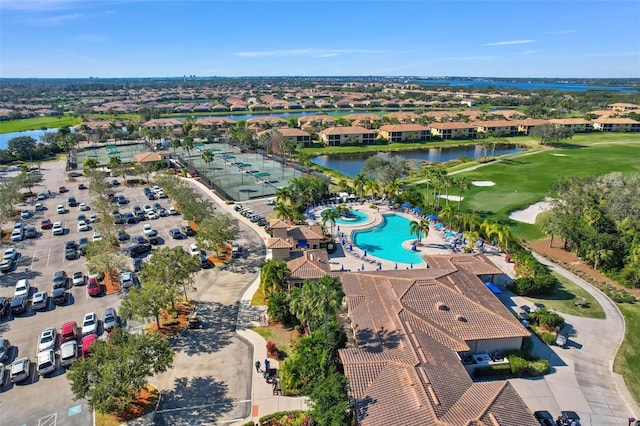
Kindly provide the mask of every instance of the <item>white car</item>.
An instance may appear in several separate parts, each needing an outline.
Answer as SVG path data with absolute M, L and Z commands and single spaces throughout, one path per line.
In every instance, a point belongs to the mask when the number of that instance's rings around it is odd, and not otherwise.
M 33 295 L 32 300 L 32 309 L 36 310 L 47 309 L 49 304 L 49 301 L 48 296 L 46 291 L 38 291 Z
M 77 341 L 73 340 L 63 343 L 60 347 L 60 353 L 61 365 L 66 367 L 73 363 L 77 359 L 78 347 Z
M 55 235 L 62 235 L 64 234 L 64 230 L 61 222 L 55 222 L 52 227 L 52 234 Z
M 22 210 L 21 213 L 21 218 L 26 219 L 28 219 L 31 215 L 30 211 L 26 210 Z
M 86 279 L 83 273 L 81 272 L 74 272 L 72 276 L 72 284 L 75 286 L 85 285 Z
M 102 240 L 102 236 L 100 232 L 97 231 L 93 233 L 93 241 L 98 241 Z
M 40 202 L 35 204 L 35 211 L 44 211 L 45 209 L 44 204 Z
M 56 208 L 56 212 L 59 214 L 63 214 L 66 213 L 66 209 L 64 205 L 62 204 L 58 204 Z
M 80 220 L 77 225 L 78 231 L 88 231 L 90 228 L 87 222 L 83 220 Z
M 55 349 L 56 342 L 57 338 L 57 332 L 56 328 L 51 327 L 44 330 L 41 334 L 38 344 L 38 351 L 44 351 L 50 349 Z
M 158 215 L 153 211 L 149 211 L 151 212 L 147 212 L 146 215 L 148 220 L 154 220 L 158 218 Z
M 177 215 L 180 213 L 173 207 L 169 207 L 167 210 L 167 212 L 168 214 L 174 216 L 172 215 Z
M 25 380 L 30 377 L 30 367 L 31 363 L 28 357 L 23 357 L 16 360 L 11 364 L 11 369 L 10 378 L 12 383 L 17 383 Z
M 147 204 L 143 206 L 143 209 L 145 213 L 153 212 L 154 211 L 153 207 Z
M 56 364 L 54 351 L 52 349 L 48 349 L 39 352 L 37 356 L 37 366 L 36 368 L 39 375 L 43 376 L 52 372 L 56 370 Z
M 197 245 L 198 244 L 193 243 L 189 245 L 188 250 L 189 254 L 193 256 L 199 256 L 201 252 L 198 248 Z
M 12 232 L 10 239 L 12 242 L 21 241 L 24 239 L 24 232 L 22 228 L 15 228 Z
M 3 259 L 15 260 L 17 258 L 18 254 L 17 250 L 15 247 L 11 247 L 7 249 L 6 249 L 3 255 Z
M 26 279 L 21 279 L 16 283 L 14 293 L 14 297 L 23 296 L 28 296 L 30 291 L 30 285 L 28 280 Z
M 86 211 L 90 210 L 90 207 L 85 203 L 80 203 L 79 206 L 79 210 L 82 211 Z
M 134 280 L 133 273 L 131 272 L 122 272 L 120 275 L 120 281 L 122 288 L 126 289 L 132 287 L 134 284 Z
M 82 334 L 83 336 L 91 334 L 97 334 L 98 325 L 98 321 L 96 313 L 87 313 L 84 317 L 82 323 Z
M 152 236 L 157 235 L 157 231 L 152 228 L 150 224 L 145 224 L 143 227 L 143 234 L 148 237 L 148 236 Z
M 97 221 L 98 221 L 98 217 L 97 214 L 91 214 L 89 217 L 89 222 L 93 223 Z

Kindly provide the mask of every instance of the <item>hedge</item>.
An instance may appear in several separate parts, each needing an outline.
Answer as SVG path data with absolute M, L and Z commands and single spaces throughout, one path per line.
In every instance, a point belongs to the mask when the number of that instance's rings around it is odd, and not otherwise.
M 541 338 L 545 344 L 549 345 L 553 345 L 554 344 L 556 340 L 556 336 L 554 333 L 544 332 L 543 332 L 541 336 Z
M 280 418 L 291 415 L 298 415 L 304 413 L 304 411 L 300 410 L 292 410 L 290 411 L 284 411 L 268 414 L 264 416 L 259 419 L 259 425 L 263 425 L 270 421 L 274 419 Z
M 520 377 L 524 375 L 528 370 L 529 363 L 526 359 L 516 356 L 512 356 L 508 358 L 511 371 L 514 376 Z
M 478 378 L 494 378 L 498 377 L 503 378 L 508 378 L 513 376 L 510 364 L 500 364 L 502 365 L 487 366 L 479 367 L 474 370 L 474 375 Z
M 531 376 L 541 376 L 550 373 L 550 365 L 549 360 L 541 359 L 536 361 L 531 362 L 528 366 L 528 374 Z

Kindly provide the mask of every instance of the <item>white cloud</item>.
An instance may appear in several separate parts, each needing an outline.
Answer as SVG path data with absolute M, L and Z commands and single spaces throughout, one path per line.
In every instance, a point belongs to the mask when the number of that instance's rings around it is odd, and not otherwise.
M 516 45 L 533 43 L 536 41 L 534 40 L 530 40 L 526 39 L 528 40 L 517 40 L 503 41 L 488 43 L 484 44 L 484 46 L 499 46 L 512 45 Z
M 389 51 L 362 49 L 325 49 L 304 48 L 300 49 L 288 49 L 264 51 L 246 51 L 236 52 L 236 56 L 245 57 L 275 57 L 298 56 L 330 57 L 346 54 L 382 54 L 393 53 Z

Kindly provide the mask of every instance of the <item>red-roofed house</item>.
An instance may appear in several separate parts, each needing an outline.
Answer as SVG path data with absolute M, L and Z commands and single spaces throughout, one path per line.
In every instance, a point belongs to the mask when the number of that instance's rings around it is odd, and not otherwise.
M 319 132 L 318 134 L 320 138 L 326 145 L 331 146 L 349 145 L 372 144 L 374 143 L 377 135 L 375 130 L 366 129 L 362 127 L 344 126 L 346 127 L 330 127 Z

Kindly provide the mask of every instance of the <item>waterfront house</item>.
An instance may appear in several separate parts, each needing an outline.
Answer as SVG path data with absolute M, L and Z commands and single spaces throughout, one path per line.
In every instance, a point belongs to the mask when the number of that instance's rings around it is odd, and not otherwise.
M 406 123 L 408 124 L 383 125 L 378 130 L 378 134 L 389 141 L 389 143 L 425 141 L 431 137 L 431 133 L 428 127 L 417 124 Z
M 142 124 L 142 127 L 151 130 L 156 131 L 160 131 L 170 135 L 179 135 L 183 133 L 183 122 L 177 119 L 173 118 L 161 118 L 149 120 Z
M 593 130 L 593 125 L 590 121 L 580 118 L 566 118 L 562 119 L 552 119 L 548 120 L 548 122 L 571 130 L 574 133 L 580 133 L 589 132 Z
M 445 140 L 450 139 L 466 139 L 475 138 L 477 135 L 477 127 L 470 123 L 458 122 L 441 122 L 439 123 L 430 123 L 429 127 L 433 136 L 439 137 Z
M 283 127 L 272 129 L 271 138 L 272 143 L 274 148 L 279 147 L 280 142 L 284 141 L 284 140 L 292 142 L 294 146 L 303 147 L 309 147 L 311 143 L 311 138 L 310 134 L 300 129 L 295 128 Z
M 629 103 L 614 103 L 607 106 L 606 109 L 611 111 L 626 112 L 637 110 L 640 110 L 640 105 Z
M 548 121 L 543 119 L 537 119 L 527 118 L 529 119 L 513 120 L 518 123 L 518 129 L 521 134 L 529 135 L 532 129 L 543 124 L 549 123 Z
M 493 121 L 477 121 L 470 124 L 475 125 L 478 133 L 488 134 L 496 136 L 517 136 L 519 131 L 517 122 L 505 120 L 497 120 Z
M 318 133 L 320 140 L 328 146 L 354 145 L 369 144 L 374 144 L 377 135 L 376 131 L 356 126 L 346 126 L 342 127 L 332 127 L 322 130 Z
M 636 132 L 640 131 L 640 122 L 629 118 L 600 118 L 592 120 L 594 130 L 604 131 L 611 132 Z

